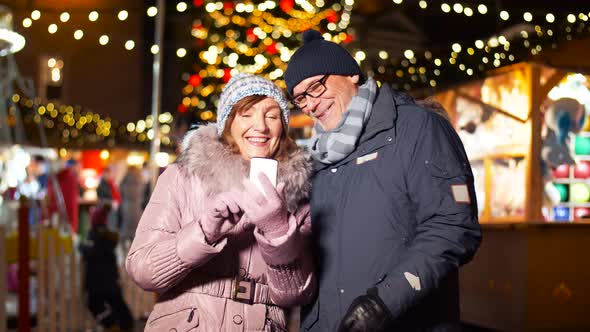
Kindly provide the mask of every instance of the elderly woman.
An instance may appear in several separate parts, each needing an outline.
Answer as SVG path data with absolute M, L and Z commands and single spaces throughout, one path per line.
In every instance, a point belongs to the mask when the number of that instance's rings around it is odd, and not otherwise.
M 160 294 L 146 325 L 146 331 L 286 331 L 286 320 L 283 308 L 308 303 L 313 297 L 316 285 L 310 257 L 305 249 L 310 230 L 308 198 L 310 165 L 307 158 L 287 135 L 289 114 L 288 104 L 281 90 L 268 80 L 248 74 L 238 74 L 227 83 L 220 97 L 217 124 L 199 128 L 185 138 L 181 155 L 159 178 L 153 194 L 142 216 L 126 261 L 127 271 L 140 287 Z M 276 188 L 265 175 L 258 176 L 264 193 L 246 179 L 249 173 L 249 160 L 254 157 L 273 158 L 279 162 Z

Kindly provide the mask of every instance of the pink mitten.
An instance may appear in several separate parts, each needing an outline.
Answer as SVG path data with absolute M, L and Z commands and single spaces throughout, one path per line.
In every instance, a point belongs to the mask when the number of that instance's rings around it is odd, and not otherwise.
M 244 179 L 244 183 L 245 191 L 236 198 L 243 209 L 249 220 L 253 224 L 269 239 L 272 239 L 281 236 L 287 232 L 288 228 L 288 213 L 283 196 L 284 183 L 279 183 L 275 189 L 268 178 L 263 173 L 259 173 L 259 178 L 264 190 L 264 195 L 249 179 Z
M 211 244 L 216 242 L 232 229 L 240 219 L 243 212 L 236 200 L 236 193 L 232 192 L 219 193 L 214 199 L 209 200 L 207 211 L 201 220 L 201 227 L 205 235 L 206 241 Z

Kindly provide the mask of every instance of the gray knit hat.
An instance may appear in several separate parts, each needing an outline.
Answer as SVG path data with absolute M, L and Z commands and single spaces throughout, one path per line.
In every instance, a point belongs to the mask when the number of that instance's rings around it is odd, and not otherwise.
M 228 118 L 234 105 L 241 100 L 246 97 L 254 95 L 267 96 L 275 99 L 281 109 L 283 117 L 288 127 L 289 121 L 289 113 L 288 102 L 282 90 L 272 82 L 262 77 L 246 73 L 241 73 L 232 77 L 223 89 L 218 103 L 217 116 L 217 131 L 219 136 L 221 136 Z
M 341 46 L 333 42 L 324 39 L 322 35 L 317 30 L 309 29 L 303 33 L 303 44 L 291 57 L 284 76 L 289 94 L 293 96 L 293 88 L 302 81 L 312 76 L 329 74 L 344 75 L 359 75 L 363 83 L 365 79 L 358 64 L 348 51 Z

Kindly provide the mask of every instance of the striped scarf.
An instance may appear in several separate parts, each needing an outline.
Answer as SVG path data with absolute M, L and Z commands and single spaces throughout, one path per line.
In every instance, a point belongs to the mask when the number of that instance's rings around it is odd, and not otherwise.
M 353 97 L 347 110 L 343 115 L 343 119 L 338 127 L 330 131 L 324 131 L 319 124 L 315 124 L 316 135 L 311 138 L 309 147 L 313 158 L 325 164 L 333 164 L 342 160 L 354 151 L 362 131 L 371 114 L 372 106 L 376 96 L 377 84 L 372 78 L 368 78 L 366 82 L 360 87 L 357 94 Z

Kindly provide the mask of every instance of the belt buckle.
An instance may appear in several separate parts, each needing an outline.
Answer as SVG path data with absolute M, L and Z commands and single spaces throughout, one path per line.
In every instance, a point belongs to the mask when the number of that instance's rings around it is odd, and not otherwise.
M 254 300 L 255 290 L 255 284 L 254 280 L 242 280 L 237 277 L 234 281 L 234 285 L 232 295 L 232 299 L 235 301 L 247 304 L 253 304 Z

